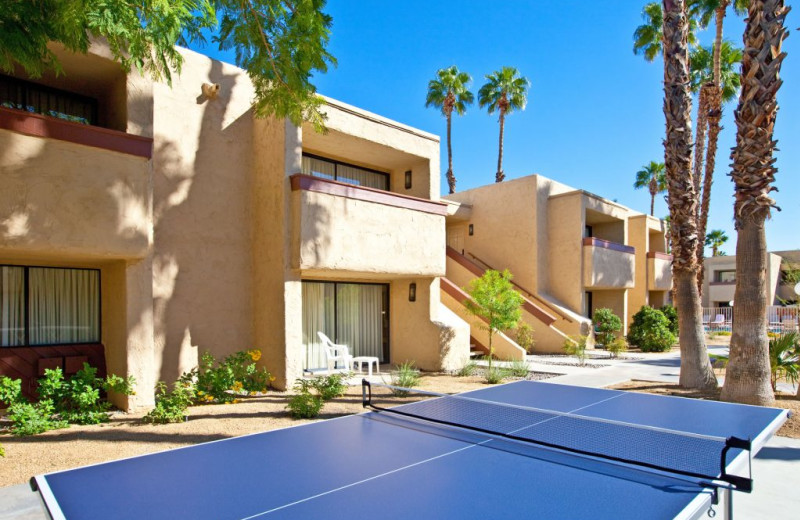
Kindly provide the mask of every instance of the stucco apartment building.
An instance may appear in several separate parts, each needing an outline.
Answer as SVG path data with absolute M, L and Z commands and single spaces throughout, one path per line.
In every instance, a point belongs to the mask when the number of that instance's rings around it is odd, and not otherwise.
M 560 352 L 567 336 L 592 334 L 591 316 L 597 308 L 609 308 L 622 318 L 625 334 L 633 316 L 644 304 L 659 307 L 668 302 L 671 285 L 671 256 L 666 253 L 666 227 L 663 221 L 588 192 L 570 187 L 540 175 L 534 175 L 476 188 L 447 196 L 446 200 L 451 207 L 447 220 L 447 274 L 441 285 L 452 290 L 447 281 L 461 288 L 486 268 L 509 269 L 514 276 L 513 281 L 526 299 L 523 305 L 523 318 L 535 331 L 536 351 Z M 457 309 L 458 295 L 453 291 L 453 295 L 443 297 L 447 304 Z
M 702 296 L 702 306 L 707 307 L 729 307 L 734 299 L 736 280 L 736 255 L 731 256 L 720 256 L 705 258 L 704 263 L 705 269 Z M 767 254 L 767 299 L 770 305 L 781 305 L 788 302 L 797 302 L 798 296 L 794 290 L 795 283 L 785 275 L 787 271 L 800 269 L 800 250 L 790 250 L 788 251 L 775 251 Z
M 253 88 L 241 69 L 183 49 L 184 69 L 170 86 L 132 73 L 126 74 L 98 44 L 85 56 L 59 51 L 66 75 L 29 80 L 21 73 L 0 80 L 0 374 L 24 378 L 27 392 L 45 368 L 59 366 L 71 374 L 86 360 L 106 371 L 136 376 L 138 394 L 117 404 L 129 408 L 152 406 L 156 380 L 171 381 L 197 364 L 198 354 L 207 350 L 220 357 L 241 349 L 260 348 L 263 362 L 283 388 L 308 369 L 325 366 L 316 331 L 350 345 L 353 354 L 375 356 L 385 363 L 412 360 L 423 370 L 461 367 L 469 355 L 469 325 L 441 303 L 439 281 L 447 270 L 444 252 L 447 204 L 439 200 L 439 138 L 331 99 L 326 106 L 328 134 L 281 120 L 254 118 L 251 108 Z M 219 84 L 218 93 L 203 90 L 203 84 Z

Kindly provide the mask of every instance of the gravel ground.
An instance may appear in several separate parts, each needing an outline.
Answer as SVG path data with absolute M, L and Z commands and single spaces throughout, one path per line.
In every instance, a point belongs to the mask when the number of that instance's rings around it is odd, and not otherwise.
M 0 442 L 6 449 L 6 458 L 0 457 L 0 487 L 24 483 L 34 475 L 220 439 L 303 424 L 315 420 L 296 420 L 291 418 L 286 409 L 288 393 L 271 392 L 263 396 L 244 398 L 238 404 L 194 406 L 189 409 L 189 420 L 182 423 L 163 425 L 149 425 L 141 422 L 143 413 L 114 413 L 109 423 L 89 426 L 76 426 L 27 437 L 16 437 L 5 434 L 0 436 Z M 440 393 L 457 393 L 486 387 L 481 376 L 461 377 L 439 374 L 423 374 L 419 388 Z M 361 385 L 350 387 L 344 396 L 326 403 L 318 420 L 364 412 L 361 402 Z M 408 402 L 410 398 L 382 397 L 381 404 L 395 404 Z M 527 379 L 540 379 L 553 376 L 533 373 Z

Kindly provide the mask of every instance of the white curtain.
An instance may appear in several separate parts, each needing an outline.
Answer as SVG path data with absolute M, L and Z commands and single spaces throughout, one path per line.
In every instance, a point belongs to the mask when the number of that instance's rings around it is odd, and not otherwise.
M 24 308 L 24 267 L 0 266 L 0 346 L 19 346 L 24 344 L 24 329 L 25 325 Z
M 334 283 L 302 282 L 302 327 L 304 355 L 303 369 L 309 369 L 326 368 L 326 362 L 320 341 L 317 332 L 321 331 L 335 342 L 334 305 Z
M 336 167 L 334 163 L 306 156 L 302 156 L 302 174 L 311 175 L 327 179 L 334 180 L 335 178 Z
M 38 345 L 99 342 L 99 307 L 100 303 L 99 286 L 99 272 L 95 270 L 47 268 L 29 268 L 29 299 L 30 325 L 29 336 L 31 345 Z
M 364 186 L 384 190 L 389 190 L 386 176 L 373 172 L 350 166 L 340 164 L 337 168 L 337 180 L 342 182 L 359 186 Z
M 348 345 L 353 356 L 374 356 L 383 359 L 383 350 L 382 346 L 383 334 L 382 318 L 384 286 L 375 285 L 349 284 L 339 283 L 337 287 L 337 320 L 337 342 Z

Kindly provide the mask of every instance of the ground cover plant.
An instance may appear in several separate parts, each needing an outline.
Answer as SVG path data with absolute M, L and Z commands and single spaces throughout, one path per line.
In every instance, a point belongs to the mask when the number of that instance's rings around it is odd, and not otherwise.
M 189 384 L 194 392 L 193 400 L 198 403 L 230 403 L 239 395 L 253 395 L 259 392 L 266 392 L 275 379 L 266 368 L 257 366 L 257 362 L 261 357 L 261 351 L 257 349 L 252 349 L 237 352 L 218 361 L 211 353 L 205 352 L 201 355 L 198 366 L 182 375 L 179 379 L 179 384 Z
M 397 387 L 408 388 L 412 388 L 418 385 L 421 377 L 419 370 L 414 367 L 414 361 L 407 361 L 397 366 L 396 370 L 392 375 L 392 385 Z M 395 389 L 392 392 L 395 396 L 404 397 L 409 395 L 409 392 L 403 390 Z
M 676 338 L 670 330 L 670 321 L 660 310 L 647 306 L 643 306 L 634 316 L 627 339 L 630 344 L 638 347 L 644 352 L 664 352 L 670 350 L 671 346 L 676 342 Z
M 308 419 L 317 417 L 327 401 L 344 395 L 347 388 L 345 381 L 349 374 L 337 373 L 310 379 L 298 379 L 294 386 L 295 393 L 288 399 L 287 408 L 295 419 Z
M 516 330 L 516 343 L 529 354 L 533 354 L 533 349 L 535 345 L 534 335 L 534 329 L 525 322 L 520 322 Z
M 582 335 L 578 335 L 576 336 L 571 336 L 565 340 L 563 347 L 564 350 L 567 355 L 576 356 L 580 365 L 584 365 L 586 358 L 586 349 L 588 336 Z
M 617 337 L 606 346 L 606 350 L 608 351 L 611 358 L 617 358 L 621 352 L 626 351 L 628 346 L 627 342 L 625 338 L 620 336 L 621 337 Z
M 185 421 L 187 418 L 187 409 L 193 402 L 195 394 L 191 385 L 187 383 L 176 382 L 171 391 L 164 382 L 159 382 L 156 387 L 155 403 L 155 407 L 143 417 L 143 421 L 152 424 L 165 424 Z
M 474 375 L 477 370 L 478 365 L 474 360 L 470 360 L 457 372 L 457 376 L 462 377 L 468 377 Z

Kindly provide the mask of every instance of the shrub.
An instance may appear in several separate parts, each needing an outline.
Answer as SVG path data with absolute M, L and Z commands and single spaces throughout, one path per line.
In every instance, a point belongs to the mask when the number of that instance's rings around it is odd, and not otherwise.
M 565 340 L 563 347 L 564 350 L 567 355 L 572 355 L 577 357 L 580 365 L 584 365 L 586 358 L 586 352 L 587 336 L 583 335 L 576 336 L 571 336 Z
M 595 331 L 599 342 L 606 347 L 614 340 L 614 333 L 620 331 L 622 327 L 622 323 L 619 317 L 613 313 L 612 309 L 606 308 L 600 308 L 595 311 L 593 317 L 593 323 L 595 327 Z
M 615 358 L 622 352 L 626 351 L 628 346 L 625 337 L 616 337 L 610 344 L 605 347 L 609 351 L 610 357 Z
M 12 379 L 6 376 L 0 376 L 0 403 L 4 403 L 9 406 L 14 403 L 19 401 L 21 398 L 21 379 Z
M 317 417 L 323 406 L 324 402 L 322 398 L 318 395 L 313 394 L 311 391 L 314 386 L 314 382 L 307 380 L 297 380 L 294 386 L 296 393 L 290 397 L 287 406 L 292 416 L 297 419 Z
M 405 388 L 412 388 L 418 385 L 420 380 L 420 372 L 414 366 L 414 361 L 407 361 L 397 366 L 396 372 L 392 374 L 392 385 L 395 386 Z M 402 397 L 408 396 L 409 392 L 401 390 L 393 390 L 392 393 L 397 396 Z
M 485 375 L 485 379 L 488 384 L 498 384 L 502 382 L 508 375 L 508 371 L 503 368 L 495 366 L 491 366 L 486 369 Z
M 516 330 L 516 343 L 521 347 L 529 354 L 533 353 L 533 348 L 535 344 L 533 336 L 534 329 L 524 322 L 520 322 Z
M 195 392 L 195 401 L 202 403 L 226 403 L 231 402 L 236 398 L 234 394 L 262 392 L 266 392 L 274 379 L 267 369 L 256 365 L 261 356 L 260 350 L 256 349 L 237 352 L 228 356 L 221 361 L 217 361 L 211 353 L 205 352 L 201 355 L 198 366 L 180 377 L 178 382 L 191 384 Z
M 195 395 L 192 386 L 185 383 L 175 382 L 172 392 L 168 390 L 167 386 L 164 382 L 160 381 L 156 386 L 155 408 L 149 412 L 144 416 L 143 421 L 148 423 L 157 424 L 161 424 L 183 422 L 186 418 L 186 413 L 187 409 L 192 403 Z
M 460 377 L 468 377 L 474 375 L 477 370 L 477 364 L 474 360 L 470 360 L 456 373 Z
M 777 382 L 780 378 L 784 378 L 794 384 L 800 375 L 800 352 L 798 352 L 798 341 L 800 337 L 795 331 L 769 341 L 769 352 L 771 375 L 771 383 L 773 391 L 776 391 Z
M 676 308 L 671 304 L 667 304 L 660 308 L 661 312 L 666 316 L 669 321 L 669 330 L 675 337 L 679 336 L 678 316 Z
M 648 306 L 643 306 L 633 317 L 633 319 L 628 336 L 629 343 L 638 347 L 644 352 L 663 352 L 668 351 L 675 342 L 677 338 L 669 331 L 670 323 L 668 318 L 660 311 Z
M 507 369 L 509 374 L 513 377 L 523 378 L 527 377 L 529 372 L 529 368 L 527 364 L 524 360 L 514 360 Z
M 126 395 L 134 395 L 133 387 L 135 382 L 132 376 L 125 379 L 112 374 L 103 379 L 96 377 L 97 368 L 91 367 L 88 363 L 84 363 L 83 368 L 65 382 L 61 369 L 45 370 L 45 377 L 39 380 L 38 392 L 41 398 L 41 402 L 48 401 L 52 403 L 54 412 L 69 423 L 82 424 L 96 424 L 108 421 L 108 412 L 112 406 L 110 402 L 100 399 L 100 391 L 114 392 Z
M 327 401 L 344 395 L 346 388 L 345 380 L 347 376 L 346 374 L 337 373 L 326 376 L 318 377 L 311 381 L 311 385 L 318 393 L 323 401 Z
M 10 430 L 12 434 L 20 436 L 34 435 L 50 430 L 64 428 L 68 426 L 68 422 L 60 419 L 54 418 L 54 410 L 52 401 L 48 400 L 42 400 L 35 403 L 31 403 L 24 401 L 20 401 L 13 404 L 8 408 L 7 417 L 13 423 Z

